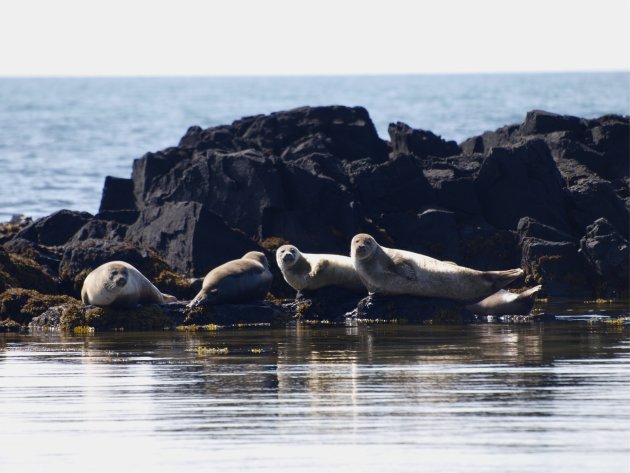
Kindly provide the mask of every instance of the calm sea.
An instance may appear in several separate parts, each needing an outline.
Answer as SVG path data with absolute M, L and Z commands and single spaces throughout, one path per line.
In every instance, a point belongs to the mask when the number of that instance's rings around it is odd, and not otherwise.
M 361 105 L 368 109 L 381 135 L 386 138 L 389 122 L 402 121 L 416 128 L 427 129 L 455 141 L 509 124 L 521 122 L 527 111 L 538 108 L 564 114 L 593 117 L 608 113 L 630 114 L 630 73 L 594 73 L 588 74 L 448 75 L 333 77 L 142 78 L 0 78 L 0 222 L 20 213 L 38 218 L 62 208 L 95 212 L 98 208 L 105 175 L 129 177 L 132 160 L 146 153 L 175 145 L 190 125 L 210 126 L 229 123 L 243 116 L 268 113 L 304 105 Z
M 7 473 L 140 472 L 258 472 L 281 473 L 378 472 L 467 472 L 504 473 L 580 472 L 627 473 L 630 469 L 630 344 L 626 327 L 566 323 L 519 325 L 482 324 L 465 327 L 410 326 L 340 327 L 296 327 L 283 330 L 229 330 L 206 333 L 102 333 L 87 337 L 58 334 L 0 334 L 0 470 Z

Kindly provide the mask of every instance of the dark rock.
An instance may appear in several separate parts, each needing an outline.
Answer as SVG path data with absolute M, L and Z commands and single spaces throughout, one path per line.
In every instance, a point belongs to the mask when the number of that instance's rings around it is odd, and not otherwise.
M 186 163 L 192 154 L 188 149 L 168 148 L 157 153 L 146 153 L 142 158 L 134 160 L 132 171 L 132 179 L 134 187 L 134 200 L 137 208 L 141 209 L 145 206 L 151 204 L 154 199 L 151 194 L 155 191 L 156 185 L 153 180 L 160 179 L 164 180 L 164 176 L 168 175 L 170 170 L 182 162 Z M 203 180 L 198 179 L 194 186 L 203 185 Z M 168 193 L 171 189 L 165 188 L 161 191 Z M 166 184 L 162 181 L 162 185 Z
M 128 226 L 114 221 L 102 220 L 94 218 L 96 219 L 91 220 L 78 230 L 76 234 L 73 236 L 71 241 L 81 241 L 91 239 L 103 239 L 115 241 L 124 241 Z
M 578 253 L 578 245 L 573 242 L 554 242 L 528 237 L 521 240 L 522 256 L 521 266 L 526 274 L 526 285 L 531 286 L 539 284 L 543 284 L 543 290 L 550 296 L 581 297 L 590 298 L 594 296 L 593 276 L 583 256 Z
M 586 232 L 586 227 L 599 218 L 605 218 L 628 240 L 630 225 L 630 216 L 624 201 L 617 195 L 609 182 L 593 176 L 582 180 L 568 188 L 569 204 L 569 211 L 575 226 L 580 234 Z
M 241 149 L 252 148 L 289 160 L 292 156 L 286 150 L 304 142 L 305 137 L 319 135 L 318 141 L 324 146 L 316 146 L 319 151 L 325 150 L 340 159 L 351 161 L 366 158 L 382 161 L 387 160 L 387 144 L 379 138 L 367 111 L 361 107 L 329 106 L 325 107 L 304 107 L 282 112 L 244 118 L 233 123 L 232 129 Z M 294 157 L 303 156 L 302 151 Z
M 460 241 L 459 254 L 455 261 L 460 265 L 478 270 L 504 270 L 519 267 L 520 263 L 521 253 L 515 232 L 497 229 L 491 226 L 483 225 L 466 225 L 460 226 Z
M 563 131 L 569 131 L 577 133 L 585 131 L 585 125 L 581 119 L 576 117 L 564 115 L 560 115 L 540 110 L 535 110 L 527 113 L 524 123 L 520 126 L 519 131 L 522 135 L 542 134 Z
M 481 168 L 476 183 L 477 193 L 487 221 L 501 229 L 516 229 L 518 222 L 522 217 L 529 216 L 564 231 L 571 231 L 567 213 L 562 179 L 545 143 L 540 140 L 531 140 L 523 144 L 509 148 L 494 148 L 490 151 Z
M 265 156 L 258 151 L 249 150 L 241 152 L 226 154 L 209 151 L 204 154 L 197 154 L 193 159 L 177 161 L 162 174 L 155 174 L 155 166 L 140 163 L 144 160 L 153 161 L 156 157 L 146 156 L 134 164 L 134 181 L 143 181 L 142 194 L 137 194 L 137 198 L 142 199 L 144 207 L 162 205 L 167 202 L 196 202 L 203 203 L 206 209 L 222 216 L 230 226 L 241 229 L 249 236 L 260 238 L 263 212 L 269 208 L 283 208 L 285 199 L 280 175 L 276 165 L 278 160 Z M 151 173 L 151 178 L 138 176 L 142 170 Z
M 264 210 L 263 217 L 262 239 L 277 237 L 293 242 L 299 243 L 300 247 L 308 248 L 307 252 L 341 252 L 346 253 L 349 239 L 361 228 L 363 220 L 359 206 L 355 205 L 352 195 L 336 182 L 326 176 L 317 176 L 290 163 L 281 167 L 281 179 L 284 196 L 284 204 L 280 207 L 269 207 Z
M 345 321 L 346 314 L 353 311 L 356 307 L 358 302 L 367 294 L 367 289 L 364 293 L 359 293 L 336 287 L 327 287 L 314 291 L 306 291 L 298 292 L 294 300 L 281 306 L 288 312 L 294 314 L 296 318 L 303 320 L 333 322 L 341 322 Z
M 568 139 L 560 139 L 556 140 L 551 137 L 546 137 L 546 141 L 559 170 L 567 185 L 571 185 L 581 179 L 592 177 L 593 175 L 602 173 L 606 167 L 606 163 L 602 153 L 593 150 L 583 143 Z
M 421 159 L 408 155 L 398 155 L 384 163 L 375 165 L 369 162 L 360 162 L 348 168 L 350 180 L 358 200 L 365 209 L 369 209 L 370 214 L 385 212 L 416 210 L 428 205 L 435 204 L 436 200 L 433 190 L 424 174 Z
M 21 238 L 38 244 L 51 246 L 58 245 L 62 245 L 69 241 L 75 233 L 91 219 L 92 215 L 86 212 L 82 212 L 66 210 L 61 210 L 54 213 L 49 216 L 38 219 L 18 233 L 15 238 Z
M 498 129 L 495 131 L 489 131 L 485 132 L 480 136 L 470 138 L 461 143 L 460 147 L 465 155 L 470 155 L 480 153 L 488 153 L 493 147 L 504 147 L 513 145 L 519 143 L 520 139 L 519 129 L 519 125 L 509 125 Z
M 458 213 L 461 220 L 480 219 L 484 213 L 478 198 L 474 181 L 472 178 L 459 178 L 451 177 L 447 177 L 448 171 L 442 170 L 432 169 L 430 170 L 425 170 L 425 174 L 431 183 L 437 195 L 437 201 L 440 206 Z
M 179 143 L 180 148 L 190 149 L 198 151 L 203 151 L 209 149 L 221 150 L 226 151 L 230 151 L 235 149 L 234 138 L 231 127 L 226 125 L 205 129 L 205 130 L 198 126 L 193 126 L 188 129 L 186 133 L 181 139 Z
M 403 323 L 428 323 L 436 325 L 440 324 L 461 324 L 474 322 L 474 314 L 457 302 L 448 300 L 407 296 L 368 296 L 361 300 L 351 317 L 363 321 L 371 322 L 384 321 Z
M 100 205 L 99 212 L 115 210 L 132 210 L 136 209 L 136 205 L 134 197 L 134 185 L 131 179 L 113 177 L 111 176 L 106 176 Z
M 388 130 L 393 154 L 410 154 L 418 157 L 435 156 L 444 157 L 459 154 L 461 150 L 457 144 L 453 141 L 446 141 L 440 137 L 429 131 L 414 129 L 401 122 L 389 124 Z
M 591 137 L 594 149 L 602 154 L 604 163 L 599 170 L 601 177 L 613 181 L 622 177 L 628 177 L 630 173 L 630 161 L 627 156 L 630 156 L 630 121 L 627 117 L 615 116 L 613 115 L 590 121 L 591 131 Z
M 106 210 L 98 212 L 94 217 L 95 220 L 111 221 L 126 225 L 130 225 L 134 223 L 139 216 L 139 211 L 135 210 Z
M 396 247 L 415 252 L 443 260 L 454 261 L 458 256 L 460 242 L 458 228 L 454 213 L 446 210 L 438 209 L 428 209 L 419 213 L 411 212 L 404 213 L 400 212 L 383 215 L 379 220 L 379 226 L 387 229 L 387 233 L 392 239 Z
M 194 202 L 171 202 L 143 209 L 137 222 L 128 228 L 127 239 L 137 245 L 154 248 L 169 264 L 174 269 L 187 275 L 204 276 L 212 268 L 227 261 L 239 258 L 249 251 L 260 251 L 260 247 L 242 233 L 227 226 L 219 216 L 209 211 L 201 204 Z
M 285 311 L 281 306 L 268 301 L 261 301 L 247 304 L 229 304 L 213 305 L 185 310 L 186 315 L 183 322 L 186 325 L 204 325 L 211 324 L 223 326 L 235 326 L 269 324 L 272 326 L 284 326 L 291 318 L 290 314 Z
M 576 241 L 570 234 L 561 231 L 551 226 L 542 223 L 531 217 L 524 217 L 519 220 L 517 227 L 517 232 L 521 240 L 525 238 L 534 238 L 553 242 Z
M 629 265 L 630 257 L 628 243 L 605 218 L 600 218 L 587 227 L 587 233 L 580 241 L 580 250 L 588 262 L 599 276 L 605 279 L 608 285 L 619 287 L 623 291 L 627 291 L 627 287 L 630 270 Z

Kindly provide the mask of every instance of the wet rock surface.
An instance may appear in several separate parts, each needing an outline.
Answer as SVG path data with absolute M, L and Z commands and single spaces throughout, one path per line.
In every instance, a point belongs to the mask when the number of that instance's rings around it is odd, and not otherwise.
M 474 315 L 460 303 L 448 300 L 407 296 L 378 296 L 370 295 L 360 300 L 355 310 L 348 317 L 360 321 L 376 321 L 406 323 L 455 324 L 471 323 L 475 320 Z
M 130 178 L 106 178 L 99 214 L 64 210 L 34 221 L 22 217 L 0 225 L 0 292 L 21 289 L 77 298 L 85 275 L 100 264 L 118 259 L 132 263 L 163 291 L 188 301 L 197 291 L 190 278 L 202 278 L 211 268 L 254 249 L 266 252 L 275 276 L 271 294 L 279 300 L 294 295 L 275 267 L 273 250 L 282 243 L 292 242 L 305 251 L 348 254 L 350 237 L 359 232 L 372 233 L 383 246 L 407 249 L 481 270 L 524 267 L 528 285 L 543 284 L 543 295 L 586 298 L 628 296 L 628 247 L 630 220 L 629 162 L 630 118 L 610 115 L 587 120 L 538 110 L 527 113 L 523 123 L 506 126 L 455 144 L 426 130 L 414 129 L 401 122 L 390 125 L 388 142 L 379 137 L 365 108 L 335 106 L 302 108 L 240 119 L 229 125 L 210 128 L 191 127 L 177 146 L 136 158 Z M 294 316 L 299 307 L 307 317 L 341 317 L 347 311 L 370 317 L 389 307 L 404 318 L 414 313 L 413 302 L 359 302 L 356 298 L 331 295 L 305 295 L 278 307 Z M 416 301 L 417 307 L 430 314 L 435 307 Z M 19 323 L 26 323 L 31 312 L 18 312 Z M 224 308 L 213 316 L 229 320 Z M 232 307 L 233 314 L 248 312 Z M 152 328 L 162 324 L 158 316 Z

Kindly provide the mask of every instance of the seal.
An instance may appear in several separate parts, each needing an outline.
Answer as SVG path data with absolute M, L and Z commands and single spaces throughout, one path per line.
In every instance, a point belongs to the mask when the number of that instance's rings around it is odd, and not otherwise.
M 227 262 L 211 270 L 204 278 L 201 290 L 188 305 L 189 308 L 203 305 L 244 302 L 263 299 L 269 290 L 273 279 L 266 256 L 261 252 L 253 251 L 247 253 L 241 258 Z
M 134 307 L 140 304 L 162 304 L 166 302 L 172 302 L 178 300 L 173 296 L 161 293 L 145 276 L 132 265 L 122 261 L 112 261 L 104 264 L 91 271 L 84 281 L 81 292 L 81 298 L 84 304 L 115 307 Z
M 528 289 L 520 293 L 513 293 L 503 289 L 474 304 L 466 305 L 467 309 L 478 315 L 493 315 L 497 316 L 506 315 L 525 315 L 529 314 L 534 304 L 536 298 L 536 294 L 542 289 L 542 284 Z
M 299 292 L 306 290 L 316 290 L 328 286 L 337 286 L 357 292 L 364 292 L 366 289 L 353 266 L 351 258 L 346 256 L 329 254 L 317 254 L 301 253 L 298 248 L 292 245 L 283 245 L 276 250 L 276 260 L 286 282 L 293 288 Z
M 477 302 L 496 292 L 523 274 L 523 269 L 514 269 L 503 271 L 479 271 L 461 266 L 451 262 L 445 262 L 423 255 L 407 251 L 382 247 L 369 234 L 358 234 L 353 237 L 351 244 L 351 258 L 356 271 L 369 292 L 387 295 L 409 295 L 449 299 L 470 303 Z

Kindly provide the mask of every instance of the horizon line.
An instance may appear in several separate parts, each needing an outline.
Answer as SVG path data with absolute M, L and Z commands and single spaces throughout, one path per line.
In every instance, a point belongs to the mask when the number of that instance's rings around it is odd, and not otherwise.
M 580 74 L 630 74 L 630 69 L 595 69 L 591 70 L 566 70 L 500 71 L 463 71 L 439 72 L 392 72 L 324 73 L 261 73 L 239 74 L 227 73 L 205 74 L 198 73 L 186 74 L 153 74 L 149 73 L 135 74 L 115 73 L 109 74 L 0 74 L 0 79 L 110 79 L 153 78 L 157 79 L 162 78 L 302 78 L 306 77 L 310 78 L 343 77 L 387 77 L 432 76 L 473 76 L 496 75 L 541 75 Z

